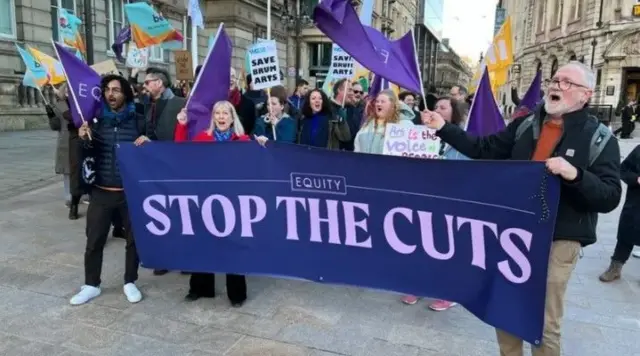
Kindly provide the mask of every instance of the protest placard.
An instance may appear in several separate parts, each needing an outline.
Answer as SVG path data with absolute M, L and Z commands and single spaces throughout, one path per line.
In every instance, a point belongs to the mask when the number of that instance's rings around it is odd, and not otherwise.
M 196 145 L 158 142 L 137 147 L 131 143 L 121 143 L 117 154 L 139 257 L 144 267 L 197 272 L 273 275 L 385 290 L 458 302 L 487 323 L 539 346 L 542 335 L 549 254 L 553 237 L 561 182 L 547 173 L 543 162 L 472 160 L 422 160 L 305 148 L 297 145 L 273 142 L 265 148 L 247 141 Z M 228 162 L 229 157 L 243 157 L 243 164 L 225 170 L 216 165 L 201 162 Z
M 350 55 L 337 45 L 334 44 L 332 47 L 332 52 L 331 63 L 329 72 L 332 78 L 337 79 L 349 78 L 353 77 L 354 71 L 354 61 Z
M 279 71 L 279 67 L 277 49 L 275 40 L 268 40 L 257 43 L 250 47 L 249 51 L 250 61 L 250 68 L 254 89 L 257 90 L 266 89 L 281 84 Z
M 386 127 L 383 151 L 384 155 L 400 156 L 407 157 L 436 159 L 440 158 L 439 154 L 440 146 L 440 138 L 436 136 L 435 131 L 420 125 L 412 126 L 404 126 L 397 124 L 387 124 Z
M 99 75 L 104 76 L 102 75 L 114 74 L 118 75 L 119 73 L 114 61 L 110 59 L 105 61 L 104 61 L 91 65 L 91 68 L 95 70 Z
M 144 48 L 140 49 L 131 41 L 128 45 L 129 47 L 127 53 L 126 62 L 126 66 L 130 68 L 145 68 L 148 66 L 149 52 L 149 47 Z
M 176 79 L 181 80 L 193 80 L 194 71 L 192 63 L 192 57 L 190 52 L 186 50 L 175 50 L 174 53 L 175 59 Z

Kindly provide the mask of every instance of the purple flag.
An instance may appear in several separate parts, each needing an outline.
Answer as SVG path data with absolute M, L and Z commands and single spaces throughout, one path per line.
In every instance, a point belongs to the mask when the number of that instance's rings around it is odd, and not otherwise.
M 489 75 L 486 66 L 476 92 L 472 106 L 469 113 L 468 118 L 467 132 L 476 136 L 484 136 L 496 133 L 504 128 L 505 124 L 496 102 L 491 88 Z
M 538 71 L 531 84 L 529 88 L 520 102 L 519 108 L 525 107 L 530 110 L 534 110 L 535 106 L 542 100 L 540 95 L 542 84 L 542 71 Z
M 63 45 L 52 41 L 57 55 L 65 74 L 69 91 L 69 99 L 71 116 L 76 127 L 81 126 L 84 121 L 92 121 L 101 108 L 102 98 L 100 90 L 101 77 L 91 68 Z
M 348 0 L 324 0 L 317 5 L 314 10 L 314 20 L 318 28 L 334 42 L 353 57 L 358 63 L 376 74 L 405 89 L 416 92 L 422 92 L 421 76 L 418 65 L 413 33 L 412 29 L 400 39 L 394 41 L 390 41 L 378 31 L 370 27 L 362 25 L 355 10 Z
M 370 98 L 374 98 L 382 91 L 390 88 L 390 84 L 389 81 L 382 77 L 378 75 L 375 75 L 371 84 L 369 88 L 368 95 Z
M 220 24 L 217 34 L 204 62 L 191 92 L 186 106 L 189 119 L 188 125 L 189 131 L 189 138 L 193 137 L 198 133 L 208 128 L 211 122 L 212 109 L 216 102 L 228 99 L 230 84 L 231 59 L 232 49 L 232 43 L 224 29 L 224 25 Z
M 114 42 L 111 47 L 112 50 L 115 54 L 119 62 L 125 63 L 127 61 L 122 56 L 123 49 L 123 45 L 131 41 L 131 29 L 129 25 L 127 25 L 120 30 Z

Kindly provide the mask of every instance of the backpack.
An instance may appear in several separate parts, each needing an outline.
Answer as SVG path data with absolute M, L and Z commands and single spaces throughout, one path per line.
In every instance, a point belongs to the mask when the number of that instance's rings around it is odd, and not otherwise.
M 598 122 L 598 126 L 591 139 L 589 151 L 589 167 L 591 166 L 603 151 L 607 143 L 613 135 L 610 129 L 606 126 L 598 121 L 596 117 L 592 115 L 589 115 L 590 118 Z M 516 131 L 515 140 L 517 141 L 528 128 L 532 127 L 534 140 L 538 140 L 540 133 L 540 126 L 536 124 L 538 121 L 533 113 L 527 117 L 518 127 Z

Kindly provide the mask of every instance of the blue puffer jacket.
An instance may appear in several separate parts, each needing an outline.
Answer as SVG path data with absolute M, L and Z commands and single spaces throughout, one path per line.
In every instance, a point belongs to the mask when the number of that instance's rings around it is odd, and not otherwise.
M 116 157 L 117 153 L 117 149 L 120 143 L 131 142 L 135 141 L 139 136 L 144 135 L 152 139 L 154 138 L 147 135 L 147 126 L 144 116 L 136 113 L 134 110 L 128 112 L 124 119 L 113 118 L 102 115 L 91 126 L 91 141 L 87 142 L 91 147 L 90 152 L 94 158 L 95 180 L 93 184 L 101 187 L 122 188 L 122 182 Z

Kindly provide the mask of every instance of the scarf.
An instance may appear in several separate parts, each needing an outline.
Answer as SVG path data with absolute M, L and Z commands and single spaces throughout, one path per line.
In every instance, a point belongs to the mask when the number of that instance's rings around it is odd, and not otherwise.
M 213 132 L 215 139 L 216 142 L 231 141 L 233 134 L 232 128 L 229 128 L 227 131 L 223 132 L 219 131 L 216 127 Z
M 133 113 L 135 113 L 135 102 L 130 102 L 125 105 L 124 109 L 119 112 L 113 112 L 107 103 L 103 103 L 102 114 L 102 119 L 110 120 L 114 120 L 118 122 L 118 123 L 123 121 Z
M 320 124 L 323 120 L 325 116 L 321 113 L 316 113 L 311 116 L 310 130 L 310 145 L 316 147 L 315 143 L 319 140 L 317 140 L 317 135 L 320 128 Z

